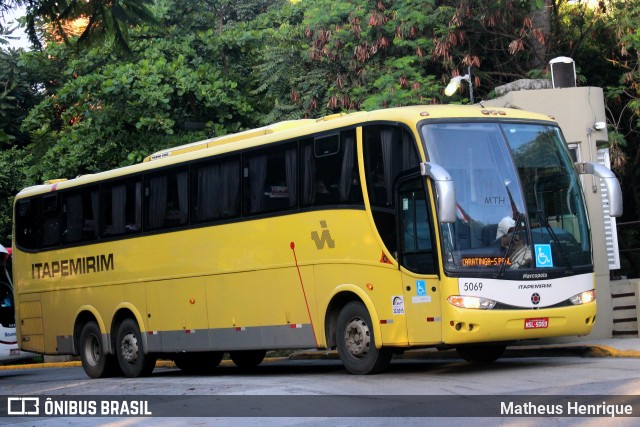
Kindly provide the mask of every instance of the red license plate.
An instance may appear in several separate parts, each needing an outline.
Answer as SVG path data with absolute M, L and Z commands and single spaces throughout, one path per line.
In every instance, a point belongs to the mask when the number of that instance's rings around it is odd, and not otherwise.
M 548 328 L 549 319 L 547 318 L 533 318 L 529 319 L 525 319 L 524 326 L 525 329 L 531 329 Z

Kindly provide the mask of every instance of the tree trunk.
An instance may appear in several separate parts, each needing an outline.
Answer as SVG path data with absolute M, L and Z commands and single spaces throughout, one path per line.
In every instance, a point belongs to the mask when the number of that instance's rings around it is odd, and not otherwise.
M 541 9 L 536 6 L 541 1 L 531 0 L 532 31 L 539 32 L 538 37 L 534 32 L 532 39 L 533 55 L 531 59 L 530 67 L 534 70 L 540 70 L 546 67 L 548 60 L 548 44 L 551 34 L 551 26 L 552 12 L 554 5 L 554 0 L 544 0 L 544 4 Z

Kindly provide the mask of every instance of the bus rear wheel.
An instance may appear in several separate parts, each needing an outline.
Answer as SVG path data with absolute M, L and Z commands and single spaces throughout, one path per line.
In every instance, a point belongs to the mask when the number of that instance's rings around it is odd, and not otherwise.
M 370 316 L 364 304 L 358 301 L 352 301 L 345 305 L 338 316 L 336 337 L 338 353 L 343 364 L 350 373 L 359 375 L 377 373 L 386 369 L 391 361 L 392 351 L 387 348 L 377 349 Z
M 90 321 L 83 326 L 80 336 L 80 355 L 83 369 L 90 378 L 103 378 L 117 375 L 119 372 L 117 359 L 114 355 L 106 354 L 103 344 L 102 337 L 99 327 L 96 322 Z
M 490 345 L 465 345 L 456 347 L 457 354 L 468 362 L 481 363 L 489 363 L 493 362 L 502 356 L 506 349 L 506 345 Z
M 263 361 L 266 354 L 266 350 L 246 350 L 242 351 L 233 351 L 229 353 L 229 356 L 233 362 L 238 368 L 245 369 L 252 369 L 256 367 Z
M 116 351 L 118 362 L 123 373 L 127 377 L 133 378 L 148 375 L 153 371 L 156 362 L 156 358 L 149 354 L 145 354 L 143 350 L 142 337 L 139 327 L 135 321 L 130 318 L 122 320 L 118 328 L 116 342 Z
M 192 353 L 181 353 L 176 355 L 173 360 L 178 368 L 187 373 L 197 374 L 198 373 L 210 373 L 221 363 L 224 353 L 222 352 L 196 352 Z

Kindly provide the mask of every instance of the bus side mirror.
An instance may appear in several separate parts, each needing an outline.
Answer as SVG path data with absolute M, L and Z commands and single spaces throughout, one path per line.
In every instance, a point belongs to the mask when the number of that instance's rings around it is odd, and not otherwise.
M 622 194 L 619 182 L 611 170 L 600 164 L 592 162 L 586 162 L 584 163 L 576 163 L 576 168 L 579 174 L 592 174 L 601 178 L 606 187 L 609 200 L 609 215 L 612 217 L 618 217 L 622 215 L 623 211 L 623 205 Z
M 437 205 L 438 220 L 442 223 L 455 223 L 457 218 L 456 200 L 453 180 L 448 172 L 444 168 L 437 164 L 429 162 L 421 163 L 420 167 L 422 176 L 430 177 L 433 181 L 435 185 Z

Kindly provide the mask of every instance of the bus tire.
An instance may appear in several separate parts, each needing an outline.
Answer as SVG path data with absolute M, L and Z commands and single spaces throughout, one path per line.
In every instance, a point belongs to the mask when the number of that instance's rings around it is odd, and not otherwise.
M 263 361 L 266 354 L 266 350 L 245 350 L 243 351 L 233 351 L 229 353 L 230 358 L 237 367 L 243 369 L 252 369 L 256 367 Z
M 91 378 L 104 378 L 117 375 L 119 371 L 117 359 L 114 355 L 106 354 L 103 346 L 102 335 L 96 322 L 90 321 L 83 326 L 80 336 L 80 354 L 82 366 L 87 375 Z
M 134 378 L 149 375 L 155 367 L 156 359 L 153 355 L 144 353 L 142 337 L 140 330 L 136 322 L 130 318 L 126 318 L 119 324 L 116 337 L 115 349 L 119 365 L 123 374 L 127 377 Z
M 221 363 L 224 353 L 222 352 L 195 352 L 193 353 L 180 353 L 175 356 L 173 360 L 177 367 L 183 371 L 191 374 L 210 373 Z
M 506 345 L 492 345 L 488 344 L 486 345 L 467 345 L 457 346 L 456 348 L 457 354 L 466 361 L 476 363 L 490 363 L 495 361 L 503 355 L 506 349 Z
M 387 348 L 376 349 L 375 341 L 370 314 L 363 303 L 359 301 L 352 301 L 345 305 L 340 312 L 337 321 L 336 338 L 338 353 L 343 364 L 350 373 L 358 375 L 378 373 L 386 369 L 390 363 L 393 352 Z

